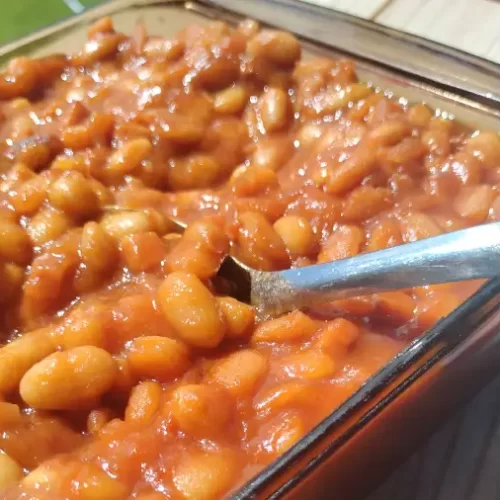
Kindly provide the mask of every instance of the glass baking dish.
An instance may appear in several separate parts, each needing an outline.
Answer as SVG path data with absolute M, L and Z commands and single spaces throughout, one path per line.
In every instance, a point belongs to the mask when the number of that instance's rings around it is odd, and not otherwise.
M 451 412 L 475 393 L 495 373 L 500 356 L 500 278 L 490 281 L 454 312 L 413 342 L 285 454 L 233 494 L 233 499 L 282 498 L 325 498 L 350 499 L 361 498 L 410 453 Z M 347 55 L 357 61 L 359 78 L 413 102 L 425 101 L 433 107 L 475 128 L 500 129 L 500 93 L 498 89 L 499 66 L 470 55 L 341 14 L 288 0 L 219 0 L 194 2 L 139 0 L 116 0 L 97 7 L 0 48 L 0 64 L 4 65 L 13 55 L 37 55 L 76 51 L 85 41 L 87 23 L 105 15 L 111 15 L 118 30 L 130 32 L 138 17 L 144 21 L 150 34 L 170 35 L 192 21 L 201 22 L 214 18 L 231 22 L 248 16 L 292 32 L 303 39 L 307 54 Z

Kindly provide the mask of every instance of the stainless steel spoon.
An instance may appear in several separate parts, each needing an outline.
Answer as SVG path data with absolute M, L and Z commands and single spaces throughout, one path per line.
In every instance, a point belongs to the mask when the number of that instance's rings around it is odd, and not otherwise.
M 427 285 L 494 277 L 500 274 L 500 222 L 474 227 L 379 251 L 364 254 L 351 258 L 289 270 L 267 272 L 253 269 L 233 257 L 227 258 L 218 273 L 228 278 L 236 285 L 235 295 L 249 302 L 265 315 L 274 316 L 301 307 L 342 299 L 387 291 Z M 174 220 L 181 228 L 185 225 Z
M 252 269 L 233 257 L 227 257 L 218 274 L 229 279 L 235 286 L 234 295 L 252 304 L 265 315 L 274 316 L 301 307 L 352 297 L 412 287 L 494 277 L 500 274 L 500 222 L 474 227 L 383 250 L 322 264 L 287 270 L 269 272 Z M 181 231 L 186 224 L 174 220 Z

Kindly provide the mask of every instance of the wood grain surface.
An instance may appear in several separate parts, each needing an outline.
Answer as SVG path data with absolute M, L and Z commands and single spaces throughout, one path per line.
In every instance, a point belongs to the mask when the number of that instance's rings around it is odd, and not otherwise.
M 334 9 L 364 18 L 373 20 L 381 24 L 427 38 L 474 54 L 496 62 L 500 63 L 500 1 L 496 0 L 303 0 L 311 3 Z
M 305 2 L 325 7 L 334 9 L 366 19 L 372 19 L 382 12 L 384 8 L 390 4 L 392 0 L 303 0 Z
M 376 21 L 382 24 L 428 38 L 433 40 L 500 63 L 500 2 L 489 0 L 393 0 L 375 17 Z

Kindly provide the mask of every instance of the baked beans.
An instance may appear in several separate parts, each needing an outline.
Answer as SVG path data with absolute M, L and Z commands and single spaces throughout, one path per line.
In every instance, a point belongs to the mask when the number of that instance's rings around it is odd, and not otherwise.
M 231 297 L 229 284 L 216 274 L 229 252 L 256 269 L 276 270 L 347 258 L 500 218 L 500 137 L 495 131 L 474 132 L 420 103 L 405 105 L 357 79 L 353 61 L 327 59 L 301 60 L 301 45 L 291 33 L 262 29 L 251 20 L 234 28 L 219 22 L 189 26 L 170 38 L 149 36 L 140 22 L 130 37 L 116 31 L 107 17 L 90 26 L 87 41 L 77 55 L 13 59 L 0 78 L 0 331 L 0 494 L 2 498 L 109 500 L 141 499 L 216 500 L 227 495 L 291 447 L 414 338 L 458 306 L 479 284 L 429 286 L 328 303 L 267 320 L 259 317 L 254 308 Z M 177 233 L 172 217 L 189 223 L 183 235 Z

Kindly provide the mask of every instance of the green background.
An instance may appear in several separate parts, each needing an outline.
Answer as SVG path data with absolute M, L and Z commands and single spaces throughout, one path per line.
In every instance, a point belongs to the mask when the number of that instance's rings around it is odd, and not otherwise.
M 30 33 L 38 29 L 51 24 L 61 19 L 76 14 L 70 7 L 72 0 L 53 0 L 0 0 L 1 4 L 0 25 L 0 45 Z M 89 7 L 101 3 L 102 0 L 76 0 L 76 4 L 85 7 Z

